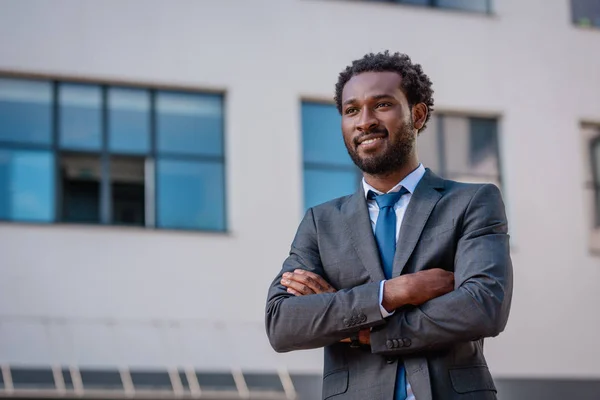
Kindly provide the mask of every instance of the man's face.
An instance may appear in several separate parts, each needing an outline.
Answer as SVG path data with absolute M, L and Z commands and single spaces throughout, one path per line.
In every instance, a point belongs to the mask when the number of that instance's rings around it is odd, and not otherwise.
M 401 89 L 401 76 L 394 72 L 365 72 L 351 78 L 346 84 L 342 93 L 342 130 L 345 144 L 349 154 L 354 162 L 363 172 L 373 175 L 385 175 L 397 170 L 407 163 L 415 148 L 416 132 L 413 126 L 411 112 L 407 99 Z

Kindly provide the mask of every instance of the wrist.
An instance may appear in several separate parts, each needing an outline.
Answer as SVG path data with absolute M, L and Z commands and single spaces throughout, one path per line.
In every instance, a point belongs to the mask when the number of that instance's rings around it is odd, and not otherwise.
M 408 304 L 411 304 L 411 297 L 409 289 L 404 276 L 401 276 L 387 281 L 386 282 L 383 288 L 383 293 L 382 306 L 389 312 Z

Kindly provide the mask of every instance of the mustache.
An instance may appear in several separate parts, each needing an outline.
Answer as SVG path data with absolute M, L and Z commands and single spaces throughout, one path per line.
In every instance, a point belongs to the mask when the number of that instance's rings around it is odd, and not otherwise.
M 381 128 L 374 129 L 367 132 L 364 132 L 357 136 L 353 139 L 354 146 L 358 146 L 360 141 L 361 141 L 366 137 L 376 134 L 382 134 L 386 136 L 390 135 L 389 134 L 388 130 L 383 127 L 379 127 Z

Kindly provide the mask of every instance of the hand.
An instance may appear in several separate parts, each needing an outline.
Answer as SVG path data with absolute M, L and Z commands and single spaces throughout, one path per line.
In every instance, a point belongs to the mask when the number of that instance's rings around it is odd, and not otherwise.
M 384 285 L 384 292 L 382 305 L 390 312 L 404 305 L 420 305 L 434 298 L 441 296 L 454 290 L 454 274 L 439 268 L 435 268 L 401 276 L 386 281 Z
M 361 345 L 370 345 L 370 330 L 368 329 L 364 329 L 360 331 L 359 330 L 358 335 L 359 341 Z M 347 339 L 343 339 L 339 342 L 346 343 L 350 343 L 352 342 L 350 338 L 345 338 Z
M 284 273 L 281 282 L 287 289 L 288 292 L 297 296 L 325 293 L 333 293 L 337 291 L 326 281 L 320 276 L 314 273 L 300 269 L 296 269 L 293 273 L 288 272 Z M 363 345 L 370 345 L 370 332 L 367 328 L 358 332 L 359 342 Z M 346 338 L 339 341 L 343 343 L 351 343 L 351 338 Z
M 289 272 L 284 273 L 280 283 L 286 287 L 288 292 L 297 296 L 326 293 L 335 293 L 336 291 L 331 285 L 320 276 L 312 272 L 300 269 L 296 269 L 293 273 Z

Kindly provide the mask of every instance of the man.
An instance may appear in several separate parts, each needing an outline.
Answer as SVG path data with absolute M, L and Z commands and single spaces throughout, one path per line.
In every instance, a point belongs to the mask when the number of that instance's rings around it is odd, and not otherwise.
M 349 155 L 363 173 L 363 183 L 356 193 L 309 209 L 299 227 L 289 255 L 269 291 L 266 309 L 266 330 L 272 346 L 278 352 L 324 347 L 323 398 L 367 400 L 496 399 L 496 390 L 483 354 L 483 338 L 495 336 L 504 330 L 508 318 L 512 294 L 512 268 L 504 207 L 500 192 L 494 185 L 465 184 L 442 179 L 418 163 L 416 136 L 424 129 L 433 109 L 431 82 L 418 64 L 413 64 L 407 55 L 386 53 L 369 54 L 354 62 L 339 75 L 335 100 L 342 117 L 342 133 Z

